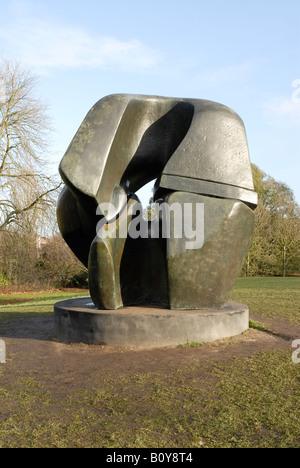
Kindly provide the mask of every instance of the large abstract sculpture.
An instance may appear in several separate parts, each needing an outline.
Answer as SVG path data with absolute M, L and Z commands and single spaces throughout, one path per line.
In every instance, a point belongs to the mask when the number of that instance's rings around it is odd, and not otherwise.
M 246 135 L 242 120 L 230 109 L 220 104 L 203 100 L 119 94 L 104 97 L 90 110 L 70 145 L 60 165 L 60 174 L 66 185 L 60 197 L 57 210 L 59 227 L 65 240 L 76 255 L 88 269 L 91 297 L 95 308 L 105 310 L 117 310 L 127 306 L 154 307 L 180 311 L 213 309 L 220 312 L 228 300 L 250 246 L 257 196 L 254 191 Z M 154 198 L 160 215 L 150 222 L 140 216 L 141 206 L 135 194 L 141 187 L 156 178 Z

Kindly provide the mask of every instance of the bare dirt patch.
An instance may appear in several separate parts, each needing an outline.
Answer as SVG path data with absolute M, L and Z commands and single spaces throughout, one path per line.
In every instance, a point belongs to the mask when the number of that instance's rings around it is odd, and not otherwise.
M 238 336 L 199 346 L 171 347 L 139 350 L 81 344 L 66 344 L 58 342 L 54 334 L 53 316 L 21 317 L 0 324 L 0 338 L 5 340 L 7 351 L 7 363 L 0 366 L 0 447 L 68 447 L 171 447 L 236 446 L 232 438 L 239 434 L 238 446 L 277 446 L 281 444 L 294 446 L 298 439 L 298 420 L 293 426 L 292 435 L 288 437 L 292 421 L 278 422 L 275 416 L 273 432 L 267 431 L 269 420 L 265 423 L 259 402 L 262 397 L 271 415 L 278 415 L 277 400 L 290 391 L 291 375 L 278 377 L 277 373 L 288 367 L 287 360 L 292 363 L 285 350 L 291 349 L 291 337 L 298 337 L 298 331 L 286 323 L 285 336 L 253 329 Z M 278 442 L 278 431 L 283 425 L 289 429 L 284 432 L 285 442 Z M 268 401 L 274 394 L 273 382 L 275 374 L 277 387 L 273 405 Z M 244 431 L 238 430 L 241 424 Z
M 21 318 L 12 322 L 2 323 L 0 327 L 0 338 L 6 341 L 7 353 L 7 362 L 5 366 L 5 374 L 0 377 L 2 382 L 12 380 L 19 376 L 38 374 L 60 387 L 68 383 L 75 388 L 86 388 L 92 384 L 94 375 L 106 377 L 119 375 L 126 376 L 133 375 L 137 373 L 162 372 L 189 366 L 195 364 L 227 360 L 235 356 L 245 356 L 260 352 L 291 347 L 292 340 L 300 337 L 300 330 L 288 324 L 275 323 L 279 335 L 251 329 L 247 332 L 236 337 L 197 347 L 172 347 L 140 350 L 103 346 L 97 346 L 82 344 L 69 344 L 59 343 L 54 336 L 53 317 L 37 317 L 35 318 Z

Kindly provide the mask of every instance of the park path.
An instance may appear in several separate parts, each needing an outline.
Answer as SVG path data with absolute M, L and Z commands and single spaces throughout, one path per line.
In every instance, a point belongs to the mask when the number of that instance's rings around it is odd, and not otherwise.
M 250 329 L 247 333 L 212 344 L 206 344 L 199 347 L 173 347 L 153 349 L 142 349 L 138 350 L 80 344 L 66 344 L 60 343 L 54 338 L 53 317 L 41 317 L 21 319 L 1 324 L 0 329 L 0 338 L 5 341 L 7 350 L 7 361 L 5 365 L 5 371 L 1 376 L 1 384 L 11 383 L 19 377 L 38 375 L 43 379 L 59 386 L 68 384 L 78 388 L 87 388 L 93 384 L 93 376 L 113 377 L 118 375 L 127 376 L 139 373 L 166 372 L 195 364 L 222 361 L 237 356 L 246 356 L 263 351 L 268 351 L 278 349 L 292 349 L 292 343 L 294 339 L 300 338 L 300 328 L 280 320 L 268 320 L 252 315 L 252 319 L 261 322 L 279 334 L 276 334 Z

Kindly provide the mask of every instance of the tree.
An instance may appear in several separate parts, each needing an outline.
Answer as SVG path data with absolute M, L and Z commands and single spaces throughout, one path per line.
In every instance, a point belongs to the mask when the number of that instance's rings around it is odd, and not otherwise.
M 273 270 L 275 262 L 275 257 L 272 245 L 272 229 L 270 219 L 270 213 L 263 204 L 259 201 L 258 205 L 255 211 L 255 227 L 250 250 L 246 259 L 244 270 L 246 276 L 260 275 L 263 274 L 270 274 Z
M 288 268 L 292 265 L 293 261 L 299 259 L 300 253 L 300 207 L 293 203 L 288 203 L 284 206 L 282 206 L 282 201 L 280 202 L 281 208 L 277 210 L 275 216 L 273 213 L 272 225 L 275 250 L 277 261 L 277 268 L 284 278 L 285 278 Z M 279 191 L 278 194 L 278 198 L 281 199 L 282 195 Z
M 292 273 L 299 269 L 300 263 L 300 207 L 295 201 L 292 190 L 285 184 L 276 180 L 259 169 L 256 165 L 252 164 L 252 170 L 255 190 L 258 192 L 258 206 L 255 212 L 255 226 L 251 248 L 245 263 L 243 271 L 246 275 L 261 275 L 280 274 L 285 277 L 288 271 Z
M 60 185 L 47 172 L 48 165 L 45 156 L 47 152 L 50 125 L 45 106 L 34 94 L 36 79 L 32 74 L 18 65 L 2 59 L 0 65 L 0 232 L 15 224 L 21 225 L 28 213 L 34 211 L 36 216 L 45 214 L 45 210 L 53 203 L 52 195 L 57 192 Z
M 46 279 L 55 286 L 73 286 L 80 287 L 84 286 L 87 287 L 87 270 L 75 256 L 59 233 L 52 237 L 53 238 L 47 240 L 46 244 L 40 253 L 40 258 L 38 264 L 40 273 L 43 273 L 44 278 Z
M 41 282 L 38 269 L 36 267 L 38 261 L 37 240 L 35 233 L 28 232 L 14 229 L 9 229 L 0 233 L 1 266 L 0 271 L 0 275 L 2 284 L 12 286 L 26 285 L 26 288 L 31 288 L 35 285 L 39 285 Z

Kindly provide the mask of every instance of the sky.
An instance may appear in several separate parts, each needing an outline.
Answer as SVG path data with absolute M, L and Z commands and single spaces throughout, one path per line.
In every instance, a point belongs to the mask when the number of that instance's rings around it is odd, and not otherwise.
M 39 78 L 36 92 L 47 103 L 54 130 L 51 139 L 51 162 L 55 171 L 68 146 L 88 111 L 97 101 L 109 94 L 123 93 L 206 99 L 224 104 L 238 113 L 244 122 L 247 134 L 251 162 L 276 179 L 287 184 L 294 191 L 296 202 L 300 202 L 300 0 L 254 0 L 246 2 L 231 0 L 153 0 L 149 1 L 125 0 L 29 0 L 22 1 L 0 0 L 0 56 L 21 63 Z M 145 190 L 142 196 L 143 203 L 149 195 Z

